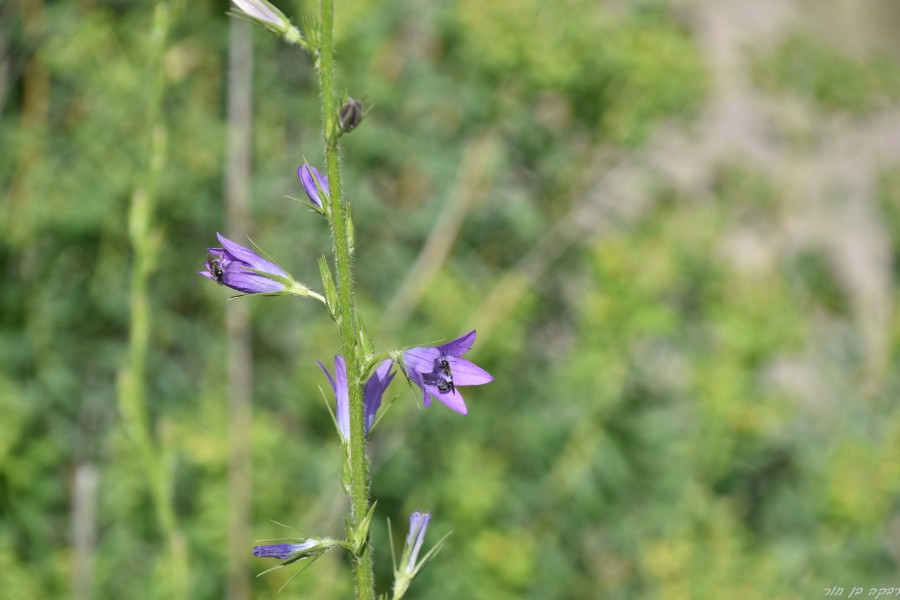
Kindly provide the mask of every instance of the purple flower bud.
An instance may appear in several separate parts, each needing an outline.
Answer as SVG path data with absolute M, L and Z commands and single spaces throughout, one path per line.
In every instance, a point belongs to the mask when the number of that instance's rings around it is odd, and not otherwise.
M 407 574 L 413 574 L 416 569 L 416 563 L 418 559 L 418 555 L 423 544 L 427 528 L 431 518 L 430 512 L 422 513 L 416 511 L 410 515 L 410 528 L 406 543 L 406 547 L 409 552 L 408 560 L 405 567 Z
M 364 389 L 364 413 L 365 433 L 368 434 L 374 422 L 376 414 L 382 402 L 382 396 L 395 375 L 391 371 L 393 364 L 393 360 L 387 360 L 382 362 L 366 382 Z M 336 396 L 336 417 L 339 430 L 343 439 L 348 440 L 350 435 L 349 426 L 349 399 L 348 382 L 344 358 L 340 356 L 335 356 L 334 361 L 335 374 L 333 379 L 323 363 L 317 362 L 327 377 Z
M 329 190 L 328 178 L 306 162 L 298 170 L 298 174 L 303 188 L 312 203 L 319 208 L 323 208 L 323 203 L 316 185 L 316 181 L 318 181 L 318 186 L 327 197 Z
M 357 99 L 349 98 L 347 102 L 340 107 L 338 116 L 339 120 L 339 125 L 344 132 L 348 132 L 356 128 L 361 122 L 364 117 L 361 104 Z
M 236 290 L 248 294 L 282 292 L 286 290 L 285 284 L 268 277 L 262 273 L 290 280 L 290 276 L 274 263 L 261 257 L 253 251 L 238 244 L 217 233 L 217 238 L 224 247 L 208 249 L 209 256 L 205 266 L 207 270 L 198 272 L 205 277 Z
M 432 398 L 441 402 L 453 410 L 463 415 L 467 414 L 467 408 L 463 399 L 457 388 L 465 386 L 482 385 L 494 380 L 488 372 L 461 357 L 473 345 L 477 332 L 474 330 L 463 336 L 439 347 L 418 347 L 405 351 L 402 356 L 403 369 L 410 380 L 422 389 L 424 406 L 429 406 Z
M 275 558 L 283 560 L 293 558 L 319 545 L 319 540 L 310 538 L 299 544 L 280 544 L 255 546 L 252 553 L 255 557 Z

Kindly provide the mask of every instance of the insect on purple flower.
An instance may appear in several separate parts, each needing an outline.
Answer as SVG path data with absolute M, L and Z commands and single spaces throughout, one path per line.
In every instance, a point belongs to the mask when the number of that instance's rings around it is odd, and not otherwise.
M 217 232 L 218 238 L 223 247 L 208 249 L 208 253 L 205 272 L 200 270 L 200 274 L 218 283 L 247 294 L 283 292 L 286 288 L 285 284 L 267 276 L 263 273 L 290 280 L 290 276 L 274 263 L 260 256 L 255 252 L 228 239 Z
M 225 272 L 222 266 L 222 258 L 210 252 L 207 257 L 207 263 L 208 271 L 213 275 L 213 279 L 222 285 Z
M 429 406 L 432 399 L 439 401 L 460 414 L 467 415 L 467 408 L 458 387 L 481 385 L 491 382 L 493 378 L 489 373 L 461 356 L 470 349 L 475 340 L 476 331 L 474 330 L 442 346 L 430 347 L 416 347 L 402 353 L 402 364 L 407 377 L 423 390 L 423 401 L 425 406 Z

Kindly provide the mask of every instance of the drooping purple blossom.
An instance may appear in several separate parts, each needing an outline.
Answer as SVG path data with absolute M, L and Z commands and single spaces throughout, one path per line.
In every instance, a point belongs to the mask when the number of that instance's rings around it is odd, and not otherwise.
M 481 385 L 491 382 L 493 378 L 489 373 L 460 356 L 471 348 L 476 336 L 476 331 L 474 330 L 456 339 L 438 347 L 417 347 L 403 352 L 402 361 L 407 377 L 423 390 L 424 405 L 429 406 L 432 398 L 441 402 L 453 410 L 463 415 L 467 414 L 467 408 L 458 387 Z
M 415 573 L 417 565 L 418 555 L 423 544 L 427 528 L 431 518 L 431 514 L 427 512 L 423 513 L 416 511 L 410 515 L 410 528 L 406 543 L 406 549 L 409 553 L 408 559 L 405 567 L 406 573 L 411 575 Z
M 312 538 L 298 544 L 279 544 L 255 546 L 252 551 L 253 556 L 264 558 L 275 558 L 284 560 L 296 557 L 305 552 L 319 545 L 320 541 Z
M 265 273 L 290 280 L 290 276 L 274 263 L 263 258 L 253 251 L 234 242 L 217 233 L 217 237 L 223 248 L 208 248 L 209 256 L 205 266 L 207 270 L 198 273 L 218 283 L 247 294 L 276 293 L 285 291 L 287 285 L 261 274 Z
M 367 381 L 364 387 L 364 416 L 365 432 L 367 435 L 374 423 L 377 412 L 381 405 L 383 395 L 396 373 L 391 372 L 393 360 L 385 360 L 377 368 Z M 318 364 L 327 377 L 336 396 L 336 417 L 339 430 L 343 439 L 348 440 L 350 435 L 349 416 L 349 393 L 345 359 L 340 355 L 334 357 L 334 369 L 335 373 L 333 378 L 324 365 L 320 361 Z
M 298 176 L 305 192 L 309 198 L 310 202 L 320 209 L 323 208 L 323 204 L 322 199 L 319 194 L 319 188 L 327 196 L 329 193 L 329 185 L 327 176 L 318 171 L 316 168 L 305 162 L 298 170 Z M 315 182 L 318 181 L 318 189 Z

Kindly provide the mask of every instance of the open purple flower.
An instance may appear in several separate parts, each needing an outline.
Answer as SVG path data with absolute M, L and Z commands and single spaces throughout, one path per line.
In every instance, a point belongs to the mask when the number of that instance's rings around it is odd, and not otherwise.
M 333 378 L 324 365 L 320 361 L 318 364 L 328 379 L 335 394 L 336 400 L 336 416 L 338 428 L 344 441 L 348 440 L 350 435 L 349 416 L 349 395 L 345 359 L 340 355 L 334 357 L 334 368 L 335 374 Z M 368 434 L 374 422 L 376 414 L 381 404 L 384 392 L 396 374 L 391 372 L 393 360 L 385 360 L 377 368 L 367 381 L 364 387 L 364 413 L 365 433 Z
M 298 174 L 303 188 L 312 203 L 319 209 L 323 209 L 323 203 L 319 193 L 319 188 L 327 196 L 329 192 L 328 178 L 308 163 L 304 163 L 298 170 Z M 318 189 L 315 182 L 318 181 Z
M 253 251 L 238 244 L 217 233 L 217 238 L 224 247 L 208 249 L 209 256 L 205 266 L 207 270 L 198 272 L 205 277 L 236 290 L 248 294 L 285 292 L 286 284 L 267 277 L 264 273 L 289 280 L 290 276 L 274 263 L 261 257 Z
M 476 335 L 475 330 L 442 346 L 432 347 L 416 347 L 402 353 L 402 364 L 407 377 L 423 390 L 424 405 L 429 407 L 432 397 L 460 414 L 467 415 L 467 407 L 457 387 L 487 384 L 494 379 L 490 374 L 476 365 L 462 358 L 461 355 L 468 351 L 474 342 Z

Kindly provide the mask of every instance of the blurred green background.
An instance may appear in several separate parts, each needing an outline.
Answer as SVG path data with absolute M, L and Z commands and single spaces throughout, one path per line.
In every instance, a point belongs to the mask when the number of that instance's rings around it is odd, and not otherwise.
M 375 106 L 361 127 L 343 139 L 345 180 L 356 226 L 358 299 L 379 350 L 445 340 L 477 327 L 479 337 L 469 357 L 496 375 L 492 385 L 464 390 L 470 413 L 464 418 L 439 405 L 417 410 L 418 395 L 399 377 L 387 392 L 398 399 L 371 439 L 378 589 L 386 592 L 391 579 L 386 516 L 398 543 L 413 509 L 433 511 L 429 541 L 454 530 L 440 556 L 414 581 L 408 598 L 804 599 L 825 597 L 825 588 L 900 586 L 900 375 L 894 371 L 900 359 L 900 5 L 890 0 L 576 0 L 336 1 L 339 85 Z M 129 338 L 129 205 L 147 170 L 152 3 L 121 0 L 5 0 L 0 9 L 0 598 L 167 598 L 165 549 L 138 450 L 124 427 L 115 397 Z M 338 484 L 340 448 L 318 388 L 326 383 L 314 361 L 329 362 L 339 345 L 334 327 L 317 304 L 284 298 L 250 298 L 227 303 L 229 291 L 197 276 L 216 231 L 230 235 L 224 209 L 230 26 L 226 1 L 193 0 L 176 7 L 165 49 L 163 112 L 169 142 L 154 223 L 164 240 L 149 290 L 153 323 L 147 359 L 148 401 L 154 439 L 172 474 L 172 495 L 189 556 L 189 598 L 249 597 L 228 581 L 250 581 L 252 597 L 273 598 L 295 568 L 253 579 L 272 562 L 228 559 L 230 449 L 227 307 L 240 301 L 252 314 L 253 414 L 240 433 L 249 436 L 252 468 L 246 554 L 257 539 L 313 534 L 340 536 L 346 503 Z M 319 289 L 316 257 L 330 252 L 325 223 L 283 195 L 302 195 L 294 171 L 304 158 L 322 164 L 316 78 L 308 55 L 254 29 L 250 212 L 242 227 L 295 277 Z M 353 582 L 345 556 L 333 551 L 289 584 L 279 598 L 348 598 Z M 313 2 L 278 3 L 297 22 L 316 11 Z

